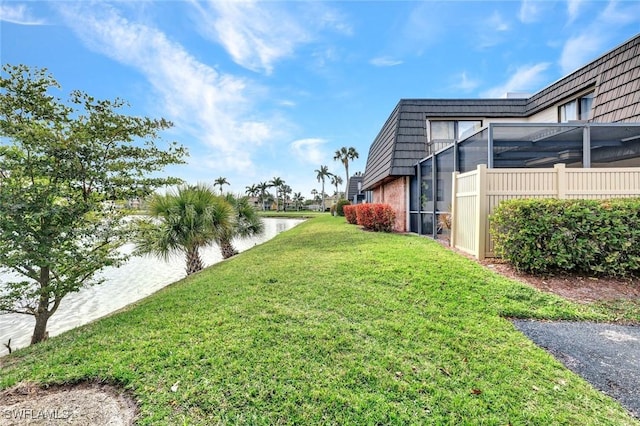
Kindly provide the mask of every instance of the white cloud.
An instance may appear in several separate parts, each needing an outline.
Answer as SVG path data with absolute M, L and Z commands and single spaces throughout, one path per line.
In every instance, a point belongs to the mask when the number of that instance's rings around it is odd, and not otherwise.
M 305 4 L 305 13 L 310 19 L 318 24 L 320 28 L 324 28 L 329 29 L 339 34 L 348 36 L 352 36 L 354 32 L 352 25 L 349 22 L 339 11 L 328 7 L 321 2 L 309 2 Z
M 369 61 L 370 63 L 371 64 L 377 67 L 387 67 L 396 66 L 401 64 L 404 62 L 401 60 L 395 59 L 391 57 L 385 56 L 381 57 L 378 57 L 374 58 Z
M 506 33 L 510 32 L 511 27 L 510 23 L 497 11 L 494 11 L 488 18 L 479 20 L 477 24 L 478 26 L 476 40 L 476 46 L 480 49 L 486 49 L 502 43 L 507 40 L 508 35 Z
M 508 31 L 510 29 L 510 25 L 498 11 L 494 11 L 492 15 L 488 18 L 487 23 L 488 26 L 495 31 L 502 32 Z
M 285 107 L 294 107 L 297 105 L 295 101 L 290 100 L 286 99 L 282 99 L 284 100 L 277 101 L 278 105 Z
M 4 2 L 0 4 L 0 21 L 3 21 L 23 25 L 40 25 L 44 24 L 44 20 L 33 17 L 30 11 L 25 4 L 9 4 Z
M 206 38 L 220 44 L 237 64 L 253 71 L 271 74 L 277 62 L 294 57 L 298 48 L 307 44 L 320 41 L 322 32 L 328 31 L 344 36 L 352 36 L 354 31 L 351 25 L 341 12 L 321 2 L 279 2 L 247 0 L 243 1 L 189 0 L 195 11 L 198 31 Z
M 551 63 L 546 62 L 533 65 L 519 67 L 505 84 L 490 89 L 482 93 L 481 96 L 488 98 L 497 98 L 502 97 L 509 92 L 532 92 L 538 90 L 540 85 L 543 81 L 544 77 L 544 73 L 549 67 Z
M 598 16 L 597 24 L 611 26 L 615 29 L 615 26 L 622 26 L 634 23 L 640 22 L 640 3 L 636 2 L 620 2 L 616 0 L 610 0 L 603 12 Z
M 311 41 L 311 37 L 305 28 L 301 25 L 278 3 L 249 1 L 243 2 L 213 1 L 205 3 L 197 1 L 191 1 L 193 5 L 199 13 L 199 29 L 204 36 L 221 44 L 237 64 L 254 71 L 263 71 L 268 74 L 272 72 L 276 62 L 293 55 L 297 45 Z
M 469 92 L 475 89 L 479 86 L 479 82 L 468 77 L 466 71 L 456 76 L 458 81 L 452 85 L 453 89 L 465 92 Z
M 571 72 L 584 65 L 604 52 L 605 46 L 611 45 L 610 40 L 616 33 L 619 28 L 629 25 L 637 25 L 640 21 L 640 3 L 636 2 L 619 2 L 615 0 L 611 0 L 607 4 L 605 8 L 596 16 L 592 23 L 583 29 L 582 32 L 568 39 L 564 44 L 559 62 L 561 68 L 564 74 Z
M 569 21 L 569 23 L 571 23 L 576 19 L 579 14 L 580 10 L 580 8 L 584 2 L 584 0 L 567 0 L 567 10 Z
M 542 10 L 543 6 L 543 2 L 539 1 L 531 0 L 522 0 L 521 5 L 518 16 L 519 20 L 523 23 L 533 23 L 539 20 Z
M 429 46 L 438 43 L 446 32 L 449 26 L 447 23 L 450 17 L 448 14 L 447 5 L 436 2 L 416 2 L 417 6 L 411 10 L 406 23 L 402 24 L 400 44 L 397 48 L 400 53 L 411 53 L 421 56 Z
M 563 74 L 567 74 L 582 66 L 602 52 L 604 42 L 602 34 L 589 34 L 580 35 L 569 39 L 565 44 L 562 51 L 560 59 L 560 64 Z
M 137 69 L 150 83 L 160 98 L 159 110 L 175 123 L 177 127 L 211 150 L 216 166 L 241 171 L 251 167 L 251 153 L 255 147 L 274 136 L 274 131 L 269 122 L 251 119 L 251 105 L 246 94 L 250 89 L 248 81 L 229 75 L 219 73 L 213 68 L 198 61 L 180 45 L 168 39 L 165 34 L 152 27 L 133 22 L 121 17 L 115 9 L 107 6 L 98 8 L 94 3 L 91 8 L 80 6 L 74 7 L 63 3 L 61 11 L 68 24 L 90 48 L 119 62 Z M 213 162 L 201 156 L 190 161 L 198 162 Z
M 289 145 L 295 157 L 297 157 L 301 162 L 315 165 L 319 165 L 326 161 L 327 153 L 322 149 L 323 145 L 327 143 L 327 140 L 319 138 L 308 138 L 294 141 Z

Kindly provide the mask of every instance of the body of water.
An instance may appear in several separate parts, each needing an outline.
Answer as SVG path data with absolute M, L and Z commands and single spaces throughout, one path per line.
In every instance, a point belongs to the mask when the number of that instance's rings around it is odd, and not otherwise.
M 47 329 L 51 337 L 94 320 L 122 308 L 151 294 L 168 285 L 185 277 L 185 261 L 183 256 L 172 258 L 167 262 L 152 256 L 134 257 L 119 268 L 107 268 L 100 273 L 106 277 L 106 281 L 102 284 L 85 288 L 76 293 L 65 296 L 55 314 L 49 319 Z M 20 314 L 0 314 L 0 343 L 6 343 L 11 338 L 11 348 L 16 349 L 29 345 L 35 322 L 34 316 Z M 284 219 L 264 218 L 265 229 L 262 235 L 251 238 L 235 240 L 234 245 L 238 251 L 247 250 L 272 238 L 279 233 L 288 230 L 303 221 L 298 219 Z M 208 266 L 222 260 L 218 246 L 215 245 L 201 250 L 202 261 Z M 8 354 L 8 350 L 1 344 L 0 356 Z M 124 250 L 133 250 L 133 245 L 124 246 Z M 4 277 L 0 272 L 0 281 Z

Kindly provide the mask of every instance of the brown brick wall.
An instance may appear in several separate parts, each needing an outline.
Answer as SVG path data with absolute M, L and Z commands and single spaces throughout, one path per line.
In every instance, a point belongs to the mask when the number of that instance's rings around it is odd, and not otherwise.
M 407 189 L 405 185 L 405 178 L 399 178 L 395 180 L 374 189 L 373 194 L 373 203 L 385 203 L 390 205 L 394 210 L 396 214 L 396 219 L 395 230 L 399 232 L 406 232 L 406 219 L 407 209 L 406 203 Z

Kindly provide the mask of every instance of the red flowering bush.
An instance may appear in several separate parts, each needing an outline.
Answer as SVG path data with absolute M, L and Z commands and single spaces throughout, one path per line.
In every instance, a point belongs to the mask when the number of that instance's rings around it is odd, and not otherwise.
M 357 206 L 353 205 L 344 205 L 343 207 L 344 215 L 348 223 L 353 224 L 357 224 L 356 211 Z
M 392 232 L 395 224 L 395 213 L 389 204 L 360 204 L 356 206 L 356 218 L 357 224 L 363 226 L 365 229 L 380 232 Z

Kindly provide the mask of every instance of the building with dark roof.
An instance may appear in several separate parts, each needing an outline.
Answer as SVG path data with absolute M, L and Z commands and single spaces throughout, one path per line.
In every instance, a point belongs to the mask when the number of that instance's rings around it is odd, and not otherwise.
M 365 202 L 371 202 L 371 193 L 363 190 L 363 181 L 364 177 L 362 173 L 359 172 L 349 178 L 347 191 L 346 198 L 353 204 L 357 204 Z
M 530 96 L 499 99 L 401 99 L 394 109 L 370 147 L 361 189 L 372 191 L 373 201 L 391 204 L 397 214 L 396 230 L 401 231 L 428 231 L 435 233 L 438 212 L 446 212 L 451 172 L 463 172 L 482 164 L 492 167 L 548 167 L 561 162 L 568 167 L 640 167 L 640 34 L 604 55 Z M 421 199 L 426 198 L 418 175 L 433 174 L 434 179 L 429 190 L 433 199 L 430 209 L 431 221 L 410 216 L 412 212 L 424 213 Z

